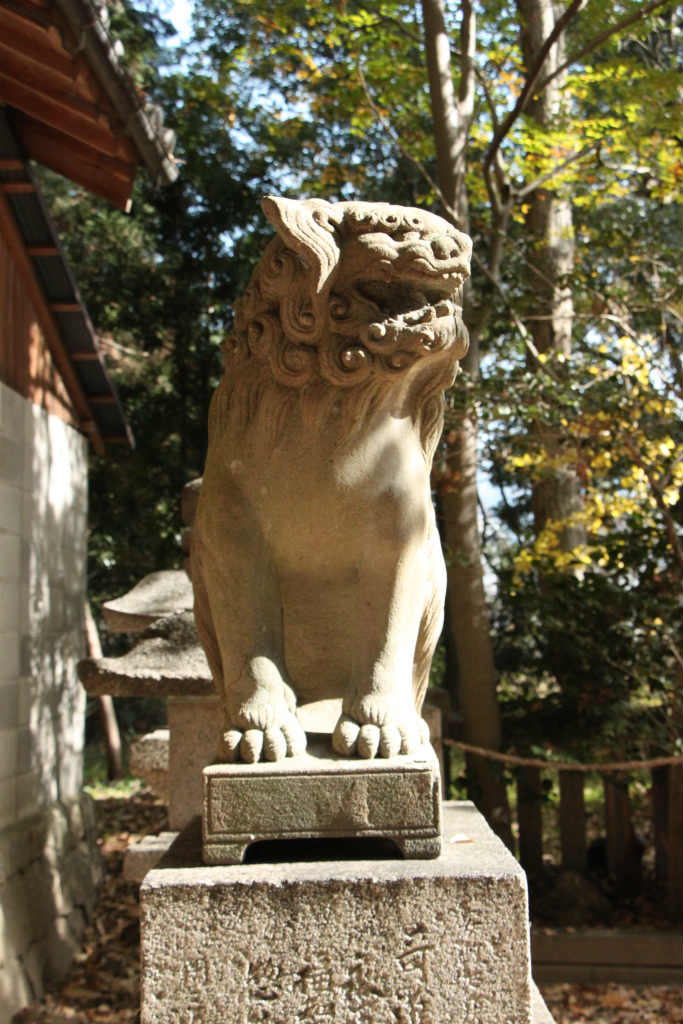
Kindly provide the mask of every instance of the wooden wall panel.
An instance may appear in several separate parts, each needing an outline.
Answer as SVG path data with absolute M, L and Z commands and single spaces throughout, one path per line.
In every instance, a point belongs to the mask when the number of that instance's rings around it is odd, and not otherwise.
M 4 383 L 47 411 L 73 426 L 79 427 L 73 404 L 51 354 L 40 326 L 38 317 L 21 274 L 14 261 L 7 240 L 0 230 L 0 378 Z

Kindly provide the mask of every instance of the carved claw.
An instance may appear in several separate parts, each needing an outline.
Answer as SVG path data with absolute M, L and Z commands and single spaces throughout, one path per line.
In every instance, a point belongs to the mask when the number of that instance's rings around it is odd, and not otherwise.
M 264 729 L 252 727 L 244 730 L 238 729 L 229 729 L 224 733 L 219 756 L 224 762 L 231 763 L 239 761 L 246 763 L 256 763 L 260 761 L 278 762 L 288 756 L 296 756 L 305 752 L 307 743 L 305 733 L 294 713 L 288 713 L 278 725 L 270 725 Z
M 398 727 L 390 724 L 385 726 L 380 730 L 379 751 L 381 757 L 387 758 L 395 756 L 401 752 L 402 742 L 400 731 Z
M 367 723 L 361 725 L 349 715 L 343 714 L 339 719 L 332 737 L 332 748 L 338 755 L 346 757 L 357 756 L 364 759 L 372 759 L 376 757 L 389 758 L 401 754 L 411 754 L 429 740 L 429 732 L 427 724 L 417 715 L 407 721 L 398 723 L 386 722 L 382 725 Z
M 415 718 L 404 723 L 399 723 L 398 727 L 401 740 L 401 754 L 407 754 L 412 753 L 425 743 L 429 741 L 429 728 L 424 720 L 416 716 Z
M 365 759 L 371 759 L 375 757 L 379 749 L 380 733 L 380 728 L 371 724 L 365 724 L 360 729 L 356 744 L 356 749 L 359 756 Z
M 262 730 L 257 728 L 245 730 L 239 746 L 239 753 L 241 760 L 247 763 L 255 763 L 260 760 L 263 749 L 264 734 Z
M 225 762 L 232 763 L 238 760 L 238 755 L 239 747 L 242 737 L 242 731 L 235 729 L 230 729 L 223 734 L 221 746 L 218 757 Z
M 355 749 L 360 727 L 350 716 L 342 714 L 337 723 L 332 738 L 332 746 L 334 751 L 342 756 L 350 756 Z

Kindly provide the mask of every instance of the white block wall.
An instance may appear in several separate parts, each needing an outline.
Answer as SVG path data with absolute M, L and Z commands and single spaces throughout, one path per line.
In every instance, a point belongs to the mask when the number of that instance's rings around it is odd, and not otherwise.
M 75 430 L 0 382 L 0 863 L 0 1018 L 40 995 L 44 978 L 65 971 L 92 901 L 97 865 L 90 869 L 88 852 L 90 839 L 81 804 L 82 758 L 85 694 L 76 676 L 76 663 L 83 654 L 83 612 L 87 526 L 87 451 L 85 439 Z
M 85 589 L 85 549 L 87 533 L 87 452 L 85 439 L 72 428 L 0 383 L 0 829 L 58 800 L 75 799 L 80 789 L 84 706 L 85 696 L 75 674 L 76 661 L 83 656 L 82 612 Z

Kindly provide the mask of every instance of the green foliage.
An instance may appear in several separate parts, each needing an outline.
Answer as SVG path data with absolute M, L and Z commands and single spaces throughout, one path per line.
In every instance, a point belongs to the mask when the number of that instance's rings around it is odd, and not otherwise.
M 92 459 L 90 517 L 90 592 L 95 602 L 123 593 L 149 571 L 179 566 L 181 560 L 179 502 L 182 486 L 203 470 L 208 402 L 220 375 L 220 346 L 231 321 L 231 301 L 243 288 L 250 270 L 254 241 L 263 227 L 258 219 L 258 195 L 269 188 L 264 153 L 245 154 L 226 117 L 226 97 L 209 77 L 177 70 L 154 80 L 154 100 L 163 106 L 167 124 L 177 132 L 176 152 L 183 172 L 174 185 L 158 191 L 141 175 L 135 189 L 132 216 L 126 216 L 60 178 L 44 172 L 44 187 L 80 288 L 108 356 L 108 364 L 136 440 L 135 451 L 113 450 Z M 126 63 L 140 66 L 143 79 L 170 57 L 160 43 L 160 20 L 150 12 L 119 4 L 112 22 L 126 41 Z
M 510 734 L 520 743 L 522 721 L 529 741 L 532 732 L 584 758 L 598 750 L 606 757 L 670 750 L 677 743 L 676 680 L 680 655 L 680 588 L 683 569 L 678 533 L 683 504 L 681 500 L 683 431 L 675 379 L 668 375 L 654 336 L 622 337 L 578 353 L 570 360 L 544 360 L 544 373 L 525 371 L 486 378 L 484 390 L 499 400 L 487 436 L 492 474 L 505 499 L 499 515 L 515 536 L 489 555 L 500 576 L 496 604 L 499 665 L 510 718 Z M 531 504 L 522 497 L 529 483 L 563 471 L 582 481 L 582 504 L 562 519 L 550 519 L 540 531 L 534 526 Z M 561 544 L 561 532 L 568 526 L 581 526 L 583 541 L 569 548 Z M 579 727 L 571 736 L 565 731 L 568 718 Z M 550 456 L 548 437 L 557 439 Z
M 103 747 L 100 743 L 92 743 L 85 747 L 84 754 L 84 789 L 94 800 L 101 799 L 129 797 L 144 787 L 140 780 L 128 775 L 121 779 L 112 781 L 108 779 L 108 768 L 106 756 Z

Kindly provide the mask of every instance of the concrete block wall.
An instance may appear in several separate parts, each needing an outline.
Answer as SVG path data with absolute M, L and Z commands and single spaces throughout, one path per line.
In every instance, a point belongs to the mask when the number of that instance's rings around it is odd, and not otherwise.
M 49 960 L 45 952 L 75 905 L 86 906 L 91 902 L 97 870 L 80 863 L 78 886 L 85 889 L 78 899 L 72 892 L 67 861 L 87 857 L 92 829 L 88 827 L 81 800 L 83 731 L 85 696 L 76 674 L 76 662 L 83 654 L 83 611 L 87 525 L 87 451 L 85 439 L 72 428 L 0 382 L 0 855 L 0 977 L 0 1019 L 40 992 L 42 968 Z M 78 921 L 72 918 L 70 934 L 78 934 Z

